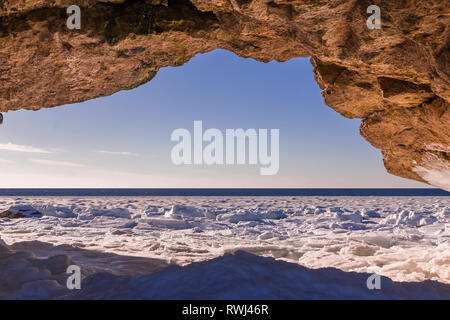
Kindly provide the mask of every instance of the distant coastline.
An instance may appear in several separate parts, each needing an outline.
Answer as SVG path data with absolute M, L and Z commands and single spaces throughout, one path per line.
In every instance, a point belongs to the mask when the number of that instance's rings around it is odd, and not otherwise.
M 20 197 L 33 196 L 75 196 L 79 197 L 92 196 L 132 196 L 136 197 L 145 196 L 450 196 L 450 192 L 439 189 L 431 188 L 162 188 L 140 189 L 53 189 L 42 188 L 44 189 L 0 189 L 0 197 L 16 196 Z

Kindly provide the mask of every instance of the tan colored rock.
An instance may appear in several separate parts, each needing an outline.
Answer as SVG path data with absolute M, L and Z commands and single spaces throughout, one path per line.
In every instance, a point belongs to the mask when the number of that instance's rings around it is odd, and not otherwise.
M 38 217 L 42 217 L 42 213 L 41 213 L 34 208 L 30 206 L 26 205 L 17 205 L 19 206 L 14 206 L 9 209 L 5 211 L 0 213 L 0 218 L 7 218 L 12 219 L 25 218 Z
M 261 61 L 285 61 L 292 58 L 311 56 L 316 79 L 323 92 L 325 103 L 348 118 L 362 118 L 361 133 L 371 144 L 382 150 L 385 165 L 389 172 L 404 177 L 426 182 L 450 190 L 449 130 L 450 72 L 450 11 L 448 1 L 392 0 L 357 1 L 353 0 L 306 1 L 302 0 L 171 0 L 126 1 L 63 0 L 17 0 L 0 2 L 0 111 L 27 109 L 34 110 L 82 101 L 136 87 L 152 79 L 161 67 L 182 65 L 196 54 L 220 48 Z M 65 7 L 77 3 L 82 9 L 82 30 L 67 30 Z M 366 25 L 368 5 L 380 5 L 382 16 L 382 30 L 369 30 Z

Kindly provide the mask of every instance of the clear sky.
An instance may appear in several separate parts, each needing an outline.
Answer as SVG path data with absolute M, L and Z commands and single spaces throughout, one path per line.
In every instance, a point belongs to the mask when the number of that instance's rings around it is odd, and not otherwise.
M 57 188 L 109 187 L 113 188 L 216 187 L 288 187 L 311 188 L 367 187 L 426 187 L 426 185 L 390 175 L 383 168 L 381 153 L 359 136 L 360 120 L 351 120 L 344 118 L 324 104 L 318 86 L 314 81 L 312 68 L 308 59 L 299 58 L 284 63 L 272 62 L 267 64 L 241 58 L 231 53 L 219 50 L 210 53 L 199 55 L 181 67 L 162 69 L 152 81 L 133 90 L 120 92 L 111 96 L 71 105 L 37 111 L 19 111 L 6 113 L 4 124 L 0 126 L 0 188 Z M 231 129 L 263 128 L 280 130 L 280 168 L 277 175 L 263 177 L 259 173 L 260 165 L 214 166 L 174 165 L 171 160 L 171 150 L 176 143 L 170 140 L 171 132 L 179 127 L 193 131 L 193 120 L 202 120 L 204 128 Z

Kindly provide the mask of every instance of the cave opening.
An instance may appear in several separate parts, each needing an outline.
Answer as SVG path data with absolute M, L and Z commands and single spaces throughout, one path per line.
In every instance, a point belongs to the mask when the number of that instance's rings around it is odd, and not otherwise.
M 324 104 L 320 89 L 314 80 L 312 66 L 308 58 L 298 58 L 283 62 L 264 63 L 239 57 L 225 50 L 216 50 L 209 53 L 198 55 L 183 66 L 163 68 L 151 81 L 132 90 L 118 92 L 111 96 L 31 113 L 27 111 L 10 112 L 1 130 L 0 141 L 2 165 L 9 173 L 1 181 L 3 187 L 235 187 L 241 188 L 262 186 L 275 188 L 410 187 L 424 185 L 387 174 L 382 165 L 380 153 L 358 135 L 360 120 L 344 118 Z M 280 129 L 280 169 L 278 174 L 269 178 L 259 175 L 257 169 L 249 165 L 237 166 L 174 166 L 170 160 L 171 134 L 174 129 L 191 127 L 194 120 L 202 120 L 205 127 L 224 130 L 232 128 Z

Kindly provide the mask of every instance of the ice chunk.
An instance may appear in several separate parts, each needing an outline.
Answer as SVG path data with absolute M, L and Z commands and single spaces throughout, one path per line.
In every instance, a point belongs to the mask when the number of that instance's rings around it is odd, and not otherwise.
M 158 207 L 159 206 L 149 205 L 151 206 L 147 206 L 142 212 L 142 217 L 148 217 L 162 215 L 164 214 L 164 208 Z
M 266 232 L 265 232 L 258 237 L 261 240 L 265 240 L 269 239 L 274 238 L 274 236 L 272 232 L 268 231 Z
M 145 219 L 146 222 L 153 226 L 179 230 L 192 228 L 192 225 L 188 222 L 184 220 L 173 219 L 165 218 L 148 218 L 150 219 Z
M 45 216 L 51 216 L 61 218 L 74 218 L 78 215 L 74 213 L 72 208 L 60 206 L 45 205 L 43 206 L 38 206 L 37 209 Z
M 415 227 L 419 225 L 420 223 L 421 216 L 417 213 L 415 211 L 403 210 L 400 213 L 392 214 L 382 220 L 382 224 L 393 224 L 394 226 L 407 225 L 405 226 Z
M 363 216 L 361 217 L 368 218 L 381 218 L 381 215 L 376 211 L 378 210 L 374 210 L 366 209 L 365 208 L 360 211 L 357 211 Z
M 133 222 L 126 223 L 117 227 L 117 228 L 124 229 L 131 229 L 137 226 L 138 224 L 138 223 L 133 221 Z
M 338 219 L 340 221 L 351 221 L 356 223 L 360 223 L 362 222 L 362 218 L 361 213 L 357 211 L 358 212 L 350 213 L 338 212 L 334 214 L 334 217 Z
M 262 216 L 259 216 L 255 213 L 250 211 L 244 210 L 239 210 L 238 212 L 234 213 L 221 214 L 216 217 L 217 222 L 218 221 L 227 221 L 231 223 L 237 223 L 243 221 L 258 221 L 262 219 Z
M 178 205 L 173 205 L 169 211 L 165 213 L 165 216 L 168 217 L 172 218 L 179 219 L 187 217 L 204 217 L 205 215 L 203 209 L 197 208 L 192 206 L 180 205 L 176 204 Z
M 113 209 L 92 209 L 90 213 L 95 217 L 96 216 L 105 216 L 119 218 L 124 218 L 129 219 L 131 218 L 131 214 L 129 210 L 121 208 L 115 208 Z
M 437 217 L 442 218 L 450 218 L 450 208 L 443 208 L 443 209 L 439 211 L 436 215 Z
M 283 210 L 279 209 L 277 210 L 270 210 L 266 212 L 263 212 L 262 215 L 261 215 L 263 219 L 282 219 L 287 217 L 283 212 Z

